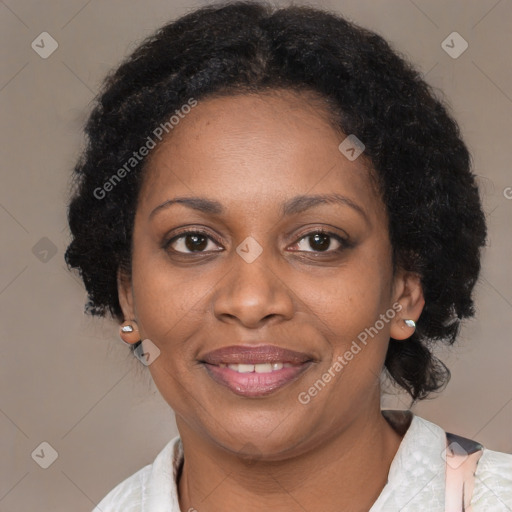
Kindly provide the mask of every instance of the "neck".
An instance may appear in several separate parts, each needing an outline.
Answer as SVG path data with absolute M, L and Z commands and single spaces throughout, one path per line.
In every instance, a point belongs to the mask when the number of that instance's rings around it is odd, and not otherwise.
M 227 510 L 242 510 L 249 512 L 274 509 L 284 512 L 303 512 L 307 510 L 321 510 L 325 512 L 337 512 L 341 510 L 368 511 L 378 497 L 386 483 L 390 465 L 397 451 L 402 438 L 386 421 L 377 409 L 374 413 L 359 416 L 340 434 L 324 440 L 313 449 L 295 457 L 277 461 L 253 460 L 248 462 L 218 446 L 192 430 L 177 416 L 177 422 L 185 454 L 183 469 L 178 487 L 180 507 L 184 511 L 195 510 L 202 512 L 223 512 Z

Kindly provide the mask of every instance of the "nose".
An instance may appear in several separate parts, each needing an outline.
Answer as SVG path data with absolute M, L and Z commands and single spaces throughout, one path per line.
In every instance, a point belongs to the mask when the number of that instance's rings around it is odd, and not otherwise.
M 216 318 L 221 321 L 229 323 L 237 323 L 252 329 L 258 328 L 268 323 L 274 323 L 292 319 L 294 312 L 293 292 L 278 276 L 277 272 L 270 267 L 270 262 L 263 255 L 249 264 L 236 254 L 233 255 L 233 264 L 229 273 L 221 281 L 213 298 L 214 303 L 213 308 Z

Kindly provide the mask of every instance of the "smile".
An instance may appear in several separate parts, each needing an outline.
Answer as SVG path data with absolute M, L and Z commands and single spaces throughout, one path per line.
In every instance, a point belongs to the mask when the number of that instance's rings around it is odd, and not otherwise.
M 312 361 L 299 364 L 293 364 L 280 362 L 260 364 L 224 364 L 214 365 L 203 363 L 210 378 L 215 382 L 228 389 L 232 392 L 238 395 L 250 398 L 263 397 L 276 392 L 286 385 L 298 379 L 310 366 L 311 366 Z
M 239 373 L 269 373 L 280 370 L 284 368 L 295 366 L 290 363 L 276 362 L 274 363 L 265 363 L 243 364 L 232 364 L 220 363 L 218 366 L 222 368 L 229 368 Z

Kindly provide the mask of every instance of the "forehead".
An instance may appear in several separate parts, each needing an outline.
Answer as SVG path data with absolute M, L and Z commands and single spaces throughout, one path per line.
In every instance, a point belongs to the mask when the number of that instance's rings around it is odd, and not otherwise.
M 356 197 L 362 202 L 375 201 L 375 191 L 370 181 L 367 161 L 362 157 L 350 162 L 339 150 L 338 146 L 346 136 L 331 123 L 327 106 L 317 95 L 284 90 L 264 93 L 216 97 L 202 100 L 186 114 L 147 159 L 140 204 L 149 207 L 166 200 L 170 196 L 187 195 L 208 196 L 227 204 L 235 199 L 247 205 L 254 204 L 263 198 L 278 200 L 299 194 L 337 192 Z

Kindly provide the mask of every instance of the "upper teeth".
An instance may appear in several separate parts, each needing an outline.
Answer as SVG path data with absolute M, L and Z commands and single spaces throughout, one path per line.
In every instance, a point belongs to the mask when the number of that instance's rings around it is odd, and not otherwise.
M 287 363 L 277 362 L 275 363 L 247 364 L 228 364 L 220 363 L 219 366 L 222 367 L 228 367 L 231 369 L 240 373 L 248 373 L 252 372 L 261 373 L 267 373 L 278 370 L 282 369 L 284 367 L 290 367 L 294 365 Z

